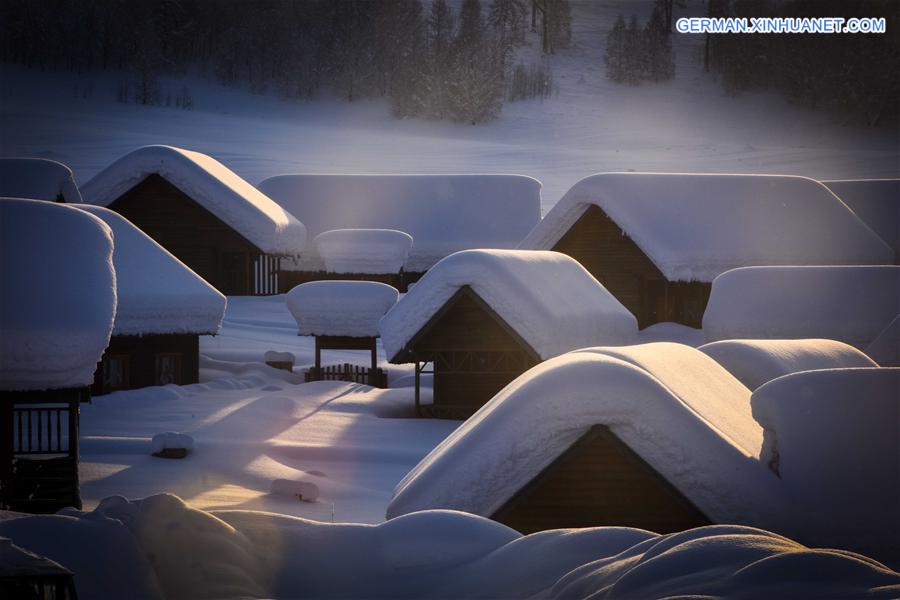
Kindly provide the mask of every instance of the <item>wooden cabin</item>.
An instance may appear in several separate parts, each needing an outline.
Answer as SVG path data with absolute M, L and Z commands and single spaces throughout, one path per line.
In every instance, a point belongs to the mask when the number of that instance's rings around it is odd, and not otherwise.
M 280 262 L 283 257 L 299 255 L 305 246 L 306 234 L 304 226 L 279 206 L 211 157 L 194 152 L 165 146 L 146 146 L 122 157 L 83 186 L 85 202 L 108 207 L 128 219 L 222 293 L 228 295 L 278 294 Z
M 0 509 L 50 513 L 67 506 L 81 507 L 78 472 L 80 403 L 90 400 L 89 388 L 96 364 L 107 345 L 116 308 L 113 271 L 111 265 L 113 247 L 112 232 L 101 220 L 67 205 L 34 200 L 0 199 L 0 267 L 5 281 L 16 284 L 0 286 L 0 342 L 4 358 L 0 363 Z M 75 280 L 85 287 L 70 285 Z
M 72 171 L 68 166 L 53 160 L 38 158 L 0 158 L 0 197 L 24 198 L 57 202 L 81 203 L 81 196 Z
M 630 343 L 637 332 L 635 318 L 575 261 L 559 253 L 545 252 L 473 250 L 455 254 L 436 265 L 385 317 L 379 325 L 389 362 L 415 364 L 416 409 L 421 415 L 445 418 L 466 418 L 483 405 L 508 383 L 544 359 L 575 348 L 606 343 Z M 422 404 L 422 373 L 433 373 L 433 404 Z
M 113 260 L 117 275 L 116 281 L 118 304 L 114 327 L 108 346 L 97 366 L 92 386 L 92 394 L 99 395 L 114 391 L 169 384 L 184 385 L 199 382 L 199 336 L 217 334 L 223 317 L 226 303 L 224 296 L 132 223 L 113 210 L 91 205 L 75 205 L 101 219 L 112 229 L 115 239 Z
M 778 479 L 760 459 L 764 432 L 749 411 L 750 391 L 712 359 L 693 348 L 669 342 L 627 346 L 586 348 L 552 358 L 523 374 L 491 400 L 490 410 L 480 411 L 428 455 L 397 486 L 386 513 L 388 519 L 413 512 L 434 509 L 457 510 L 488 517 L 526 534 L 550 529 L 608 526 L 635 527 L 666 534 L 713 523 L 736 523 L 767 527 L 778 525 L 771 519 L 785 511 Z
M 819 182 L 801 177 L 716 175 L 612 173 L 591 176 L 577 183 L 520 244 L 521 249 L 551 249 L 574 257 L 637 317 L 641 329 L 658 322 L 673 322 L 700 328 L 714 277 L 737 266 L 780 264 L 824 265 L 829 264 L 891 264 L 894 253 Z
M 490 518 L 525 534 L 551 529 L 592 527 L 601 524 L 640 528 L 660 533 L 671 533 L 711 524 L 710 520 L 684 495 L 605 426 L 595 425 L 492 514 Z
M 457 251 L 480 248 L 515 248 L 522 239 L 541 219 L 541 184 L 536 179 L 519 175 L 346 175 L 290 174 L 268 178 L 259 184 L 260 190 L 304 223 L 313 238 L 324 232 L 341 229 L 399 230 L 412 236 L 414 243 L 400 270 L 334 274 L 315 245 L 311 245 L 299 258 L 282 261 L 280 279 L 282 292 L 309 281 L 336 279 L 355 279 L 384 282 L 405 292 L 408 284 L 418 281 L 427 270 L 441 259 Z

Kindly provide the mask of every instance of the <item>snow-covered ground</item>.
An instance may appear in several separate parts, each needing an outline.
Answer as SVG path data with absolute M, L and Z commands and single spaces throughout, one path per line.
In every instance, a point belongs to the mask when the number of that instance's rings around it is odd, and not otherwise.
M 377 523 L 383 521 L 392 490 L 399 480 L 459 424 L 454 421 L 412 420 L 413 388 L 378 390 L 355 384 L 322 382 L 300 385 L 304 377 L 264 366 L 264 353 L 270 349 L 292 352 L 298 369 L 313 363 L 314 338 L 296 336 L 297 324 L 285 306 L 284 296 L 249 298 L 231 297 L 221 333 L 215 337 L 201 337 L 201 384 L 182 386 L 153 387 L 96 397 L 82 410 L 81 489 L 86 508 L 91 508 L 111 494 L 137 498 L 167 491 L 178 495 L 195 507 L 209 509 L 256 509 L 300 516 L 321 521 Z M 170 431 L 188 433 L 196 445 L 184 460 L 168 460 L 151 456 L 153 435 Z M 320 489 L 319 501 L 310 503 L 268 493 L 275 478 L 311 482 Z M 369 361 L 365 352 L 327 352 L 325 362 Z
M 549 99 L 506 103 L 498 121 L 476 127 L 417 119 L 399 120 L 390 117 L 387 101 L 377 100 L 349 103 L 325 99 L 304 103 L 284 102 L 273 96 L 260 96 L 194 79 L 187 82 L 197 108 L 193 111 L 119 104 L 114 101 L 116 76 L 93 74 L 42 74 L 5 67 L 0 72 L 0 156 L 30 156 L 56 159 L 71 166 L 81 184 L 119 157 L 142 145 L 161 142 L 210 154 L 253 184 L 273 175 L 291 172 L 348 173 L 518 173 L 534 176 L 544 183 L 543 200 L 545 212 L 576 182 L 589 174 L 606 171 L 714 172 L 795 174 L 821 179 L 896 177 L 900 153 L 895 130 L 865 128 L 837 122 L 830 115 L 798 109 L 772 94 L 753 93 L 731 98 L 703 70 L 699 60 L 703 36 L 674 35 L 677 77 L 669 83 L 633 87 L 614 84 L 605 78 L 603 55 L 606 34 L 619 10 L 647 12 L 649 2 L 573 1 L 573 46 L 550 58 L 559 94 Z M 531 46 L 519 52 L 527 60 L 538 55 L 538 39 L 530 35 Z M 182 81 L 166 81 L 162 87 L 180 91 Z M 92 98 L 80 97 L 92 85 Z

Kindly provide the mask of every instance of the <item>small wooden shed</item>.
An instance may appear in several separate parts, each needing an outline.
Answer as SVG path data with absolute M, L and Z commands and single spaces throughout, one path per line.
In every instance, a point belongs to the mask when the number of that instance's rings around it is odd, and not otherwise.
M 575 261 L 559 253 L 503 250 L 470 250 L 454 254 L 435 265 L 384 318 L 379 326 L 386 354 L 392 363 L 414 363 L 416 379 L 416 407 L 420 414 L 445 418 L 466 418 L 483 405 L 508 383 L 542 360 L 576 348 L 599 344 L 631 343 L 637 331 L 635 318 Z M 429 405 L 422 404 L 422 373 L 433 372 L 433 402 Z
M 110 342 L 95 372 L 92 393 L 98 395 L 114 391 L 169 384 L 185 385 L 199 381 L 199 335 L 215 335 L 219 330 L 226 306 L 226 298 L 123 216 L 109 209 L 88 205 L 74 205 L 102 219 L 112 230 L 115 238 L 113 260 L 117 275 L 116 286 L 118 301 L 115 323 Z
M 283 257 L 300 255 L 306 243 L 306 228 L 286 211 L 216 160 L 200 153 L 167 146 L 146 146 L 127 154 L 102 171 L 82 187 L 84 202 L 108 207 L 124 216 L 225 295 L 257 295 L 278 293 L 280 261 Z
M 749 412 L 750 391 L 710 358 L 689 347 L 668 342 L 630 346 L 585 349 L 552 358 L 520 376 L 495 397 L 489 410 L 479 412 L 438 446 L 398 484 L 387 510 L 387 518 L 427 509 L 459 510 L 488 517 L 525 533 L 570 527 L 627 526 L 668 533 L 714 523 L 736 523 L 774 527 L 772 516 L 782 511 L 778 480 L 758 459 L 764 434 Z
M 552 249 L 574 257 L 637 317 L 641 328 L 666 320 L 699 328 L 709 298 L 712 280 L 720 273 L 739 266 L 781 264 L 819 265 L 832 264 L 891 264 L 894 253 L 822 184 L 808 178 L 779 176 L 609 173 L 591 176 L 578 182 L 519 245 L 524 249 Z
M 80 403 L 90 400 L 89 386 L 97 363 L 108 343 L 116 307 L 112 261 L 112 232 L 101 220 L 69 206 L 36 200 L 0 199 L 0 272 L 16 285 L 0 285 L 0 465 L 0 508 L 31 512 L 54 512 L 66 506 L 81 507 L 78 472 Z

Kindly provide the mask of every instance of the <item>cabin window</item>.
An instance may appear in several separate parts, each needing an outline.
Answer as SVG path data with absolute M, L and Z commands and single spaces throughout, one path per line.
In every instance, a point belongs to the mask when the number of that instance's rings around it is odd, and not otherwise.
M 129 371 L 129 359 L 128 355 L 119 354 L 117 355 L 107 355 L 103 357 L 102 364 L 102 380 L 103 390 L 107 392 L 125 389 L 128 389 Z
M 160 353 L 156 355 L 155 383 L 158 385 L 177 384 L 181 383 L 181 367 L 182 355 L 179 353 Z

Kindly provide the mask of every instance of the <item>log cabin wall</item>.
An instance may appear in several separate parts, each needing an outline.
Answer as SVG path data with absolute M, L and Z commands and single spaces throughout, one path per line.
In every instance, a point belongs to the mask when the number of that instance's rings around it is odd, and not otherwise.
M 613 294 L 623 305 L 637 317 L 640 329 L 661 321 L 672 321 L 693 327 L 700 327 L 704 310 L 709 298 L 711 282 L 670 282 L 632 239 L 596 205 L 590 205 L 578 220 L 563 236 L 552 249 L 570 256 L 579 262 Z
M 253 263 L 262 252 L 230 227 L 160 175 L 151 174 L 110 204 L 109 208 L 124 216 L 225 295 L 248 295 L 254 293 L 253 278 Z
M 460 289 L 413 339 L 407 346 L 417 361 L 433 362 L 434 374 L 433 392 L 434 416 L 448 416 L 452 418 L 464 418 L 471 415 L 507 384 L 540 361 L 538 356 L 476 293 L 466 286 Z
M 660 533 L 670 533 L 710 524 L 710 520 L 691 503 L 686 497 L 604 426 L 595 426 L 503 505 L 491 518 L 526 534 L 550 529 L 604 526 L 617 526 L 641 528 Z
M 195 334 L 165 334 L 161 335 L 127 336 L 113 336 L 95 372 L 92 394 L 98 395 L 124 389 L 136 389 L 149 386 L 171 383 L 182 385 L 197 383 L 199 379 L 199 336 Z

